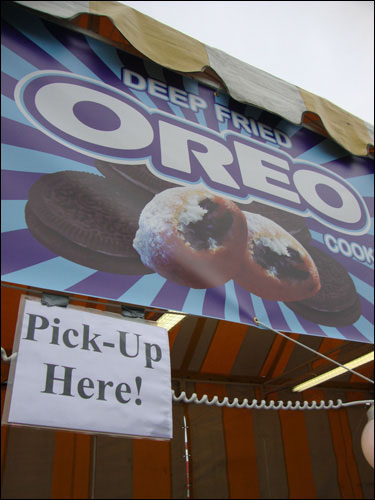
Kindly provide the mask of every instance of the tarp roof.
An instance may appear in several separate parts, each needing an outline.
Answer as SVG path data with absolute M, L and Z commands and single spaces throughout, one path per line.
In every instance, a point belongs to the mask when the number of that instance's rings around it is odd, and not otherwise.
M 141 55 L 169 69 L 214 82 L 235 100 L 264 109 L 296 124 L 304 123 L 323 134 L 328 135 L 353 155 L 364 156 L 373 156 L 374 140 L 374 129 L 372 125 L 340 108 L 331 102 L 237 59 L 218 49 L 209 46 L 125 5 L 112 1 L 17 1 L 17 3 L 35 10 L 70 22 L 136 51 Z

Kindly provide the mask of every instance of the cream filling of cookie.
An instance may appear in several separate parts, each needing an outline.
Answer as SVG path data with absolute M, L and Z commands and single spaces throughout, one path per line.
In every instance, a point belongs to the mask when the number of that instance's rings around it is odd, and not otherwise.
M 279 279 L 302 281 L 309 277 L 309 272 L 302 270 L 298 267 L 303 261 L 299 252 L 287 245 L 283 245 L 282 242 L 268 238 L 259 238 L 261 239 L 254 240 L 252 246 L 252 253 L 256 262 L 265 269 L 270 275 Z
M 182 238 L 195 250 L 215 250 L 221 246 L 233 223 L 233 217 L 230 211 L 226 211 L 218 204 L 207 198 L 206 198 L 193 207 L 187 207 L 180 215 L 179 219 L 178 230 Z

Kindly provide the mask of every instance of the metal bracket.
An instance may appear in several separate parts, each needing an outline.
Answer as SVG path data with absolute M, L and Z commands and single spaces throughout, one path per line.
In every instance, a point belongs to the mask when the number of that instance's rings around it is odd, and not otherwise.
M 54 306 L 67 307 L 69 303 L 69 297 L 55 294 L 46 293 L 42 293 L 41 303 L 49 307 Z
M 125 317 L 129 318 L 133 318 L 144 319 L 145 315 L 145 311 L 143 308 L 129 307 L 122 305 L 121 308 L 121 314 Z

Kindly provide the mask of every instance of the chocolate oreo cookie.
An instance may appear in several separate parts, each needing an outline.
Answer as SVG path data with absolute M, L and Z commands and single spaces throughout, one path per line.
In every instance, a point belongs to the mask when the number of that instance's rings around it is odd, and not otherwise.
M 145 164 L 130 165 L 128 164 L 117 164 L 96 160 L 95 166 L 105 177 L 107 181 L 119 189 L 123 189 L 125 194 L 130 191 L 132 195 L 143 208 L 146 204 L 150 202 L 154 195 L 172 187 L 176 187 L 180 184 L 170 182 L 162 179 L 152 174 Z
M 304 245 L 308 244 L 311 240 L 311 235 L 304 218 L 295 214 L 258 202 L 253 202 L 248 205 L 237 203 L 237 204 L 243 211 L 257 214 L 267 218 L 273 221 L 284 229 L 298 241 Z
M 132 244 L 137 229 L 141 208 L 128 197 L 128 193 L 122 193 L 107 183 L 105 179 L 95 174 L 71 171 L 43 175 L 32 186 L 29 191 L 28 201 L 25 208 L 25 219 L 31 234 L 42 244 L 58 255 L 82 265 L 105 272 L 130 275 L 148 274 L 154 272 L 142 263 Z
M 298 315 L 315 323 L 330 326 L 334 326 L 338 327 L 351 325 L 358 320 L 361 314 L 361 304 L 353 282 L 345 268 L 332 257 L 328 254 L 312 246 L 307 246 L 307 250 L 313 259 L 318 270 L 320 278 L 321 286 L 320 290 L 313 296 L 305 300 L 293 302 L 285 302 L 286 305 Z

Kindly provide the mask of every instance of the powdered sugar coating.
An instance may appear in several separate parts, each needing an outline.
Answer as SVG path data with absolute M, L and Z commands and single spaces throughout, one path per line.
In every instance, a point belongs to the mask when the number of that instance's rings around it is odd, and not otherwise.
M 201 207 L 199 203 L 202 199 L 202 192 L 195 192 L 197 193 L 192 193 L 191 197 L 185 200 L 185 202 L 179 214 L 178 227 L 181 231 L 184 224 L 185 226 L 193 222 L 196 222 L 202 219 L 207 210 Z M 210 193 L 206 192 L 204 195 L 206 198 L 210 198 Z
M 202 219 L 207 210 L 199 206 L 199 202 L 205 198 L 213 198 L 212 194 L 205 190 L 193 190 L 183 187 L 176 187 L 168 189 L 157 194 L 144 208 L 141 213 L 139 221 L 139 228 L 136 234 L 133 242 L 133 246 L 140 256 L 143 263 L 149 267 L 153 267 L 152 259 L 157 253 L 162 260 L 166 260 L 170 254 L 170 247 L 165 245 L 165 241 L 175 233 L 175 228 L 182 230 L 182 226 Z
M 291 236 L 277 224 L 271 220 L 258 214 L 252 214 L 248 212 L 245 212 L 245 216 L 248 224 L 248 232 L 250 244 L 256 238 L 261 241 L 262 245 L 270 248 L 274 252 L 279 255 L 289 255 L 288 248 L 295 239 L 291 240 Z M 259 235 L 264 234 L 264 237 Z

